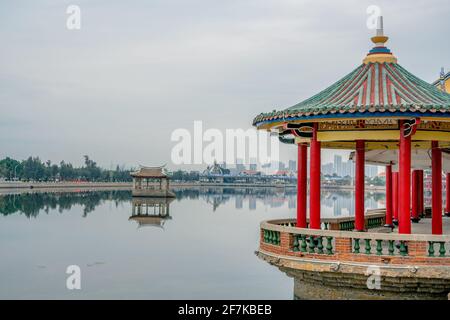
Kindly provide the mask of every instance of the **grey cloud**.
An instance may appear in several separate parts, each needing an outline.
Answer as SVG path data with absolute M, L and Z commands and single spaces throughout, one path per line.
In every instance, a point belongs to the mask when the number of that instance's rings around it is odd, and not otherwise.
M 321 90 L 355 68 L 370 48 L 369 38 L 373 32 L 365 27 L 367 5 L 378 4 L 384 12 L 386 33 L 391 37 L 389 45 L 403 66 L 427 81 L 435 80 L 441 66 L 450 67 L 448 60 L 449 44 L 444 37 L 450 25 L 448 1 L 319 1 L 269 0 L 211 1 L 207 0 L 175 1 L 75 1 L 82 9 L 82 30 L 69 32 L 65 27 L 65 8 L 74 1 L 3 1 L 0 5 L 0 34 L 3 44 L 0 54 L 0 112 L 3 116 L 0 122 L 0 157 L 7 155 L 22 158 L 32 153 L 53 161 L 66 160 L 80 164 L 82 155 L 88 153 L 102 165 L 109 166 L 111 162 L 132 165 L 139 163 L 156 164 L 168 162 L 171 147 L 170 134 L 176 128 L 192 128 L 194 120 L 203 120 L 206 127 L 228 128 L 249 127 L 254 116 L 260 112 L 290 106 Z M 295 157 L 295 148 L 282 147 L 284 158 Z M 327 152 L 323 161 L 332 160 Z M 14 131 L 9 124 L 17 123 Z

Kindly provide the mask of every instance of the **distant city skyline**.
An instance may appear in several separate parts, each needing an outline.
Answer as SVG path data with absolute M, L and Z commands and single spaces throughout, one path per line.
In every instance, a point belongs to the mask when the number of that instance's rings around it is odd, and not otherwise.
M 237 159 L 235 166 L 223 163 L 219 164 L 224 168 L 229 169 L 231 174 L 237 174 L 246 170 L 255 171 L 261 171 L 265 173 L 280 171 L 288 171 L 297 172 L 297 161 L 292 159 L 288 160 L 287 162 L 281 161 L 276 161 L 263 165 L 259 165 L 254 161 L 250 161 L 250 164 L 247 165 L 243 163 L 242 159 Z M 343 177 L 347 176 L 354 177 L 355 163 L 351 160 L 343 161 L 342 156 L 334 154 L 333 162 L 322 163 L 321 170 L 324 175 L 335 175 Z M 379 166 L 365 164 L 365 175 L 370 178 L 376 177 L 379 173 L 385 171 Z

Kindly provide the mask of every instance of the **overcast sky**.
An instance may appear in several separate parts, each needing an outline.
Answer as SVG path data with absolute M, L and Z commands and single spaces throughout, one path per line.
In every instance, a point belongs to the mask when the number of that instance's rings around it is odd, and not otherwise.
M 441 67 L 450 68 L 450 42 L 447 37 L 450 27 L 450 5 L 448 0 L 399 1 L 237 0 L 149 0 L 145 1 L 93 0 L 66 1 L 48 0 L 1 0 L 0 8 L 0 157 L 8 156 L 23 159 L 31 155 L 55 162 L 66 160 L 78 165 L 82 163 L 82 155 L 88 154 L 102 166 L 170 163 L 170 152 L 175 143 L 170 141 L 171 132 L 178 128 L 193 129 L 193 120 L 202 120 L 204 128 L 248 128 L 256 115 L 270 110 L 288 107 L 305 99 L 331 84 L 357 67 L 371 46 L 369 39 L 374 33 L 366 27 L 368 5 L 380 5 L 384 18 L 385 33 L 391 37 L 388 45 L 404 67 L 429 83 L 437 78 Z M 67 5 L 78 5 L 81 9 L 81 30 L 66 29 Z M 284 159 L 295 158 L 295 147 L 282 147 Z M 331 153 L 325 153 L 324 162 L 331 161 Z

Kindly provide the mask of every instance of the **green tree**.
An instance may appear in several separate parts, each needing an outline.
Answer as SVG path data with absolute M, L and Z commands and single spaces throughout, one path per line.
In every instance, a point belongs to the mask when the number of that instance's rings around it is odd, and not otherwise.
M 45 179 L 45 166 L 38 157 L 34 157 L 34 158 L 30 156 L 28 159 L 23 161 L 22 164 L 23 170 L 21 176 L 22 179 L 28 180 L 32 180 L 36 181 Z
M 37 157 L 31 157 L 22 161 L 15 160 L 8 157 L 4 159 L 0 160 L 0 178 L 8 180 L 12 180 L 15 176 L 22 180 L 45 181 L 58 179 L 63 181 L 79 179 L 83 179 L 89 181 L 131 181 L 130 170 L 127 170 L 123 167 L 117 166 L 115 170 L 106 170 L 97 166 L 96 162 L 91 159 L 86 155 L 84 158 L 84 166 L 80 168 L 75 168 L 72 164 L 61 161 L 59 165 L 55 164 L 48 160 L 44 163 Z
M 68 164 L 63 161 L 61 161 L 60 164 L 59 173 L 61 180 L 72 180 L 76 178 L 76 174 L 72 164 Z
M 7 157 L 4 159 L 0 160 L 0 177 L 1 177 L 7 180 L 11 180 L 15 178 L 15 176 L 19 177 L 21 173 L 22 169 L 21 164 L 19 161 Z

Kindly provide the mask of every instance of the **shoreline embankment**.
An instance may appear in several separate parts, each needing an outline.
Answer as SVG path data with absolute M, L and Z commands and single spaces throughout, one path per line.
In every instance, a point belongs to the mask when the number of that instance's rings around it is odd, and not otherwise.
M 10 191 L 14 192 L 21 191 L 31 191 L 70 190 L 102 190 L 113 189 L 132 190 L 132 182 L 71 182 L 28 182 L 6 181 L 0 181 L 0 191 L 3 193 Z M 282 189 L 287 188 L 296 188 L 296 184 L 280 184 L 246 183 L 223 183 L 187 182 L 174 182 L 170 182 L 170 187 L 199 187 L 242 188 L 278 188 Z M 322 185 L 322 190 L 340 190 L 353 191 L 355 187 L 351 186 L 329 185 Z M 383 192 L 386 188 L 383 186 L 366 186 L 366 191 L 379 192 Z

